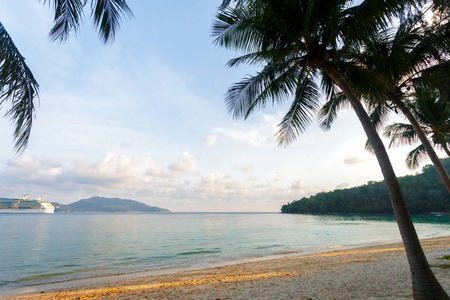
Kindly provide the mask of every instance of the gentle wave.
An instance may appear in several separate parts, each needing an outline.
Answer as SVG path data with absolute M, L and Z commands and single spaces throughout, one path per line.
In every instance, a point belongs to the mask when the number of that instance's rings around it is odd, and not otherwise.
M 73 270 L 65 272 L 59 272 L 43 274 L 35 275 L 30 276 L 18 279 L 17 281 L 25 281 L 23 282 L 30 281 L 35 281 L 53 278 L 61 276 L 69 275 L 79 273 L 83 273 L 88 272 L 93 270 L 91 269 L 76 269 L 74 270 Z
M 279 244 L 275 244 L 273 245 L 259 246 L 254 249 L 261 250 L 262 250 L 281 247 L 284 246 Z
M 178 253 L 177 256 L 185 256 L 198 255 L 209 254 L 213 254 L 223 252 L 220 250 L 201 250 L 197 251 L 191 251 Z

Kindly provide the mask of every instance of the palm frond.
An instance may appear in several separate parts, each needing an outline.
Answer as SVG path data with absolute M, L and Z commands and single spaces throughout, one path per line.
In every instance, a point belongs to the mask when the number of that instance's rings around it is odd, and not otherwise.
M 120 21 L 122 16 L 132 17 L 133 15 L 125 0 L 91 0 L 91 16 L 93 19 L 94 26 L 98 28 L 100 39 L 105 43 L 114 40 L 115 34 L 120 26 Z M 73 30 L 76 34 L 83 19 L 83 10 L 88 0 L 43 0 L 44 4 L 47 2 L 53 2 L 55 12 L 54 19 L 54 25 L 49 34 L 50 40 L 64 42 L 69 38 L 69 35 Z
M 388 121 L 389 117 L 389 115 L 391 111 L 387 106 L 379 104 L 371 110 L 371 112 L 369 116 L 373 124 L 377 130 L 377 131 L 381 129 L 384 124 Z
M 39 86 L 32 73 L 26 63 L 24 58 L 20 53 L 3 25 L 0 22 L 0 106 L 4 105 L 7 101 L 11 103 L 11 107 L 5 114 L 15 125 L 14 135 L 15 141 L 14 149 L 18 152 L 25 150 L 30 136 L 35 106 L 34 101 L 38 96 Z
M 218 10 L 223 10 L 230 6 L 232 1 L 232 0 L 223 0 L 222 4 L 218 7 Z M 237 6 L 241 5 L 244 0 L 233 0 L 234 3 L 235 1 Z
M 263 50 L 250 53 L 241 56 L 236 58 L 231 59 L 227 64 L 228 67 L 236 67 L 241 64 L 254 65 L 258 66 L 263 65 L 268 62 L 283 61 L 290 61 L 292 62 L 297 61 L 297 65 L 302 63 L 300 62 L 305 60 L 306 56 L 299 56 L 294 53 L 291 49 L 283 49 L 281 50 L 270 49 L 266 50 Z M 282 59 L 278 58 L 282 57 Z
M 413 170 L 419 167 L 420 163 L 428 157 L 427 153 L 423 145 L 422 144 L 420 145 L 410 152 L 408 154 L 405 161 L 406 166 L 410 169 Z
M 237 7 L 229 8 L 219 12 L 216 16 L 212 26 L 212 34 L 215 38 L 214 43 L 225 48 L 238 50 L 247 53 L 252 53 L 264 50 L 268 50 L 277 49 L 278 53 L 273 52 L 282 60 L 286 52 L 288 56 L 294 49 L 297 54 L 305 47 L 305 42 L 301 33 L 298 28 L 306 25 L 302 23 L 304 14 L 301 14 L 293 18 L 293 14 L 292 10 L 299 11 L 299 4 L 295 1 L 289 1 L 285 2 L 283 7 L 274 2 L 268 1 L 249 0 Z
M 387 0 L 383 1 L 373 0 L 366 0 L 357 5 L 349 8 L 342 13 L 342 22 L 341 26 L 342 30 L 341 34 L 346 44 L 350 44 L 357 43 L 362 40 L 362 38 L 368 34 L 376 32 L 381 29 L 387 28 L 391 24 L 392 24 L 396 17 L 403 12 L 405 7 L 409 5 L 415 5 L 417 1 L 409 0 L 397 1 L 399 0 Z
M 287 113 L 280 124 L 278 125 L 280 128 L 277 134 L 279 145 L 287 146 L 296 140 L 296 138 L 299 134 L 303 133 L 307 126 L 310 124 L 313 117 L 313 113 L 319 108 L 320 89 L 311 77 L 307 74 L 300 77 L 297 86 L 295 97 L 289 111 Z
M 125 0 L 97 0 L 93 4 L 92 14 L 93 18 L 94 24 L 98 29 L 100 38 L 105 43 L 114 40 L 116 31 L 119 29 L 120 25 L 121 17 L 125 15 L 129 17 L 133 16 L 133 15 Z
M 319 125 L 324 131 L 330 130 L 332 124 L 337 117 L 337 113 L 341 110 L 350 107 L 350 104 L 348 100 L 342 92 L 334 94 L 330 97 L 328 101 L 322 106 L 318 113 L 318 117 Z
M 372 145 L 368 139 L 366 139 L 365 147 L 365 151 L 366 150 L 373 155 L 375 155 L 375 152 L 372 146 Z
M 58 41 L 63 42 L 67 40 L 71 31 L 77 32 L 80 25 L 83 10 L 86 0 L 54 0 L 53 4 L 55 13 L 54 18 L 54 25 L 49 33 L 49 37 L 51 41 Z M 43 0 L 44 4 L 48 1 L 47 0 Z M 48 0 L 49 2 L 52 0 Z
M 212 34 L 214 38 L 214 44 L 228 48 L 244 51 L 246 53 L 258 52 L 262 49 L 262 36 L 259 32 L 264 25 L 256 15 L 258 14 L 251 9 L 235 8 L 229 8 L 218 13 L 212 26 Z
M 249 114 L 257 108 L 260 109 L 264 108 L 268 101 L 275 101 L 282 102 L 295 91 L 297 80 L 298 72 L 297 68 L 291 66 L 291 62 L 284 62 L 282 63 L 275 63 L 267 65 L 262 71 L 253 76 L 249 76 L 243 79 L 239 82 L 230 87 L 225 97 L 229 113 L 235 118 L 243 117 L 247 118 Z
M 384 136 L 390 139 L 389 147 L 403 145 L 412 145 L 415 143 L 419 142 L 419 140 L 416 132 L 411 124 L 399 123 L 394 123 L 387 126 L 384 130 Z
M 321 87 L 326 99 L 326 101 L 330 101 L 328 100 L 335 95 L 336 91 L 335 84 L 333 80 L 325 73 L 322 74 Z

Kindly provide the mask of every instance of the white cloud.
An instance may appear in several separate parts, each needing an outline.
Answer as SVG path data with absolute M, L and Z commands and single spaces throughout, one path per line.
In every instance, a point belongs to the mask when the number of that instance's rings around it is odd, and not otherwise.
M 291 188 L 295 190 L 296 190 L 300 189 L 304 187 L 303 181 L 302 180 L 298 180 L 291 183 Z
M 191 155 L 187 152 L 184 152 L 179 160 L 169 167 L 171 170 L 179 172 L 192 172 L 197 170 L 197 159 Z
M 365 160 L 355 157 L 350 157 L 350 156 L 345 159 L 344 158 L 344 163 L 347 164 L 351 165 L 360 163 L 365 161 Z
M 230 138 L 244 143 L 251 146 L 256 147 L 276 147 L 277 145 L 275 134 L 278 130 L 277 127 L 277 123 L 273 116 L 261 114 L 261 118 L 255 118 L 257 121 L 252 122 L 248 121 L 240 123 L 232 123 L 230 127 L 226 128 L 223 127 L 214 129 L 219 133 Z
M 243 172 L 248 173 L 252 172 L 255 168 L 256 167 L 252 164 L 240 164 L 235 167 L 235 169 Z
M 201 186 L 206 187 L 212 186 L 219 185 L 223 182 L 225 178 L 225 174 L 220 172 L 214 172 L 216 173 L 211 173 L 204 175 L 201 179 Z
M 345 182 L 343 182 L 336 186 L 336 189 L 344 189 L 349 187 L 349 183 Z
M 202 142 L 206 144 L 206 145 L 210 147 L 214 147 L 216 144 L 218 140 L 218 136 L 216 135 L 212 135 L 202 139 Z
M 116 187 L 122 187 L 139 186 L 143 183 L 150 182 L 150 177 L 154 183 L 154 179 L 161 176 L 163 172 L 162 167 L 158 166 L 155 161 L 148 157 L 136 157 L 132 158 L 126 155 L 111 153 L 107 153 L 102 160 L 95 164 L 91 164 L 87 161 L 83 159 L 76 159 L 73 179 L 79 183 L 91 185 L 99 185 Z

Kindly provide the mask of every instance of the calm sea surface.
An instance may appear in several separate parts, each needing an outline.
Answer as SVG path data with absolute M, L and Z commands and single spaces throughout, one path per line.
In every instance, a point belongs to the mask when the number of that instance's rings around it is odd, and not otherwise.
M 205 265 L 212 262 L 261 256 L 268 256 L 290 252 L 314 252 L 323 251 L 336 246 L 354 246 L 367 244 L 400 241 L 399 232 L 392 216 L 376 216 L 364 217 L 355 215 L 337 216 L 290 215 L 275 213 L 182 213 L 160 214 L 116 214 L 99 213 L 71 214 L 56 213 L 51 215 L 5 214 L 0 215 L 0 226 L 2 233 L 0 244 L 0 292 L 30 285 L 97 276 L 127 273 L 169 267 Z M 450 235 L 450 217 L 434 216 L 413 217 L 419 237 L 423 238 Z

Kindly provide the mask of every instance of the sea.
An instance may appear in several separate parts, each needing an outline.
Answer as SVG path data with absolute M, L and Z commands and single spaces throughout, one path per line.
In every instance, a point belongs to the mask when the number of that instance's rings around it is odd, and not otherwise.
M 2 234 L 0 241 L 0 295 L 23 288 L 45 284 L 121 274 L 131 274 L 145 271 L 190 267 L 203 268 L 213 264 L 289 255 L 295 255 L 328 251 L 341 247 L 352 247 L 402 241 L 393 216 L 378 215 L 374 216 L 350 215 L 296 215 L 276 213 L 75 213 L 56 213 L 52 214 L 0 214 L 0 226 Z M 412 216 L 416 229 L 421 239 L 450 235 L 450 216 L 429 215 L 425 216 Z

